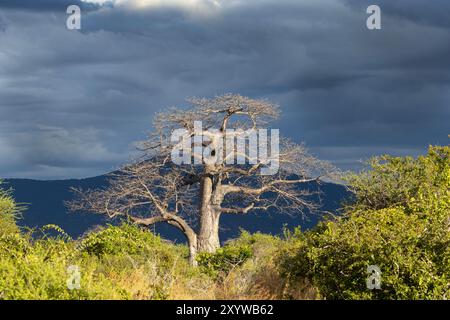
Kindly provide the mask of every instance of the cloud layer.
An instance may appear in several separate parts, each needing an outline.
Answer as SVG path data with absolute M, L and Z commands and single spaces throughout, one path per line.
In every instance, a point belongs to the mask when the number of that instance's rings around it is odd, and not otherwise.
M 400 1 L 378 1 L 382 11 L 382 31 L 369 31 L 366 27 L 366 9 L 370 2 L 347 0 L 338 1 L 288 0 L 211 1 L 205 0 L 176 1 L 135 0 L 110 2 L 90 1 L 69 1 L 82 5 L 82 31 L 68 31 L 65 26 L 65 2 L 57 0 L 3 1 L 0 6 L 0 177 L 64 178 L 95 175 L 111 170 L 129 158 L 133 141 L 142 139 L 150 129 L 153 113 L 173 105 L 182 105 L 187 96 L 207 96 L 230 92 L 274 100 L 282 106 L 283 116 L 278 124 L 283 134 L 305 142 L 316 154 L 345 168 L 356 168 L 359 160 L 378 153 L 413 154 L 423 152 L 428 144 L 448 143 L 450 111 L 450 24 L 443 12 L 450 12 L 450 2 Z

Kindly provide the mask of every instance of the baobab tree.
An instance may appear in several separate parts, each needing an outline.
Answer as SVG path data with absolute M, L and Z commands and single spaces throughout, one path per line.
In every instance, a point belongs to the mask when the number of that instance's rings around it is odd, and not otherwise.
M 144 141 L 138 144 L 142 156 L 126 165 L 110 176 L 109 186 L 101 190 L 75 190 L 78 196 L 70 205 L 71 209 L 105 214 L 109 217 L 125 216 L 137 224 L 147 226 L 164 222 L 176 227 L 186 236 L 189 247 L 191 265 L 195 265 L 197 252 L 214 252 L 220 247 L 219 234 L 220 217 L 224 214 L 247 214 L 253 211 L 266 211 L 270 209 L 287 214 L 303 214 L 316 208 L 317 204 L 310 201 L 311 190 L 301 186 L 328 176 L 333 168 L 327 163 L 319 160 L 308 153 L 304 146 L 278 136 L 278 131 L 271 129 L 271 136 L 267 134 L 268 125 L 280 115 L 278 106 L 266 100 L 251 99 L 240 95 L 228 94 L 210 99 L 202 98 L 189 98 L 189 108 L 173 109 L 159 113 L 154 118 L 154 132 Z

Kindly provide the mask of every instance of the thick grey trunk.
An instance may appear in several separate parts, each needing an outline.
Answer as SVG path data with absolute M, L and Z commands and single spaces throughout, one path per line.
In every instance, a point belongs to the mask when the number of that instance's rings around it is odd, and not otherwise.
M 188 236 L 189 244 L 189 260 L 191 265 L 196 266 L 197 262 L 196 257 L 198 252 L 203 252 L 214 253 L 220 247 L 219 232 L 219 223 L 221 211 L 220 208 L 220 203 L 222 202 L 223 196 L 220 189 L 221 187 L 220 182 L 213 183 L 213 177 L 206 175 L 202 180 L 201 185 L 201 189 L 199 211 L 200 216 L 199 221 L 199 229 L 196 235 Z
M 198 264 L 196 259 L 197 255 L 197 243 L 193 243 L 189 242 L 189 261 L 190 265 L 191 265 L 196 267 Z
M 197 239 L 197 248 L 199 252 L 206 252 L 213 253 L 220 247 L 219 234 L 219 221 L 220 215 L 214 209 L 210 208 L 202 212 L 204 213 L 201 215 L 200 230 Z
M 206 252 L 213 253 L 220 247 L 219 234 L 219 227 L 220 211 L 213 200 L 213 181 L 211 177 L 205 177 L 202 182 L 200 212 L 200 228 L 197 237 L 197 248 L 198 252 Z

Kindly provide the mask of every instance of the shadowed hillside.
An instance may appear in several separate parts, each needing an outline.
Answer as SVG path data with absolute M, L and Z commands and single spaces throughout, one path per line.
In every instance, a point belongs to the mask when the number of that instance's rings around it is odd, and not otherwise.
M 26 204 L 27 208 L 19 222 L 20 226 L 39 227 L 49 224 L 55 224 L 61 227 L 70 235 L 75 238 L 97 225 L 102 225 L 113 222 L 100 215 L 85 213 L 70 213 L 64 205 L 64 201 L 72 200 L 73 195 L 69 189 L 73 188 L 94 189 L 107 185 L 107 180 L 106 176 L 93 177 L 95 178 L 65 180 L 45 181 L 22 179 L 5 179 L 5 187 L 13 188 L 15 198 L 17 202 Z M 301 225 L 305 230 L 317 224 L 319 216 L 312 214 L 307 217 L 282 215 L 270 211 L 243 215 L 223 215 L 222 220 L 222 228 L 220 234 L 221 242 L 238 236 L 240 228 L 253 232 L 279 234 L 285 225 L 292 227 Z M 324 210 L 334 212 L 339 206 L 339 202 L 349 194 L 343 186 L 324 182 L 320 187 L 323 193 L 321 199 Z M 185 240 L 183 235 L 175 229 L 165 224 L 156 225 L 156 232 L 161 234 L 165 238 L 179 242 Z

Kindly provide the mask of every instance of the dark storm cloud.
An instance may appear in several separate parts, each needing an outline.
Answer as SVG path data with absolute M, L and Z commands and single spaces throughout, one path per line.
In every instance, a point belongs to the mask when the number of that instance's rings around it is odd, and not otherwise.
M 129 6 L 105 7 L 82 15 L 82 32 L 65 30 L 65 11 L 45 10 L 31 6 L 1 11 L 4 2 L 0 2 L 0 19 L 7 27 L 0 37 L 0 176 L 48 177 L 69 177 L 93 175 L 110 170 L 128 158 L 135 140 L 142 139 L 149 130 L 153 113 L 169 106 L 183 104 L 186 96 L 208 96 L 229 92 L 236 92 L 255 97 L 265 97 L 282 104 L 283 116 L 278 125 L 283 134 L 306 142 L 314 152 L 344 168 L 355 168 L 360 160 L 383 151 L 402 155 L 422 153 L 429 143 L 447 143 L 450 114 L 450 31 L 441 13 L 430 3 L 427 8 L 417 1 L 382 2 L 382 30 L 370 31 L 366 28 L 366 7 L 355 1 L 323 1 L 303 0 L 222 2 L 220 7 L 211 6 L 204 0 L 180 2 L 172 0 L 172 5 L 136 9 Z M 418 15 L 422 6 L 424 16 Z
M 73 5 L 77 5 L 83 10 L 89 11 L 94 10 L 98 10 L 101 6 L 101 5 L 93 3 L 84 2 L 80 0 L 2 0 L 0 4 L 0 8 L 9 9 L 15 9 L 31 11 L 65 11 L 68 6 Z M 105 6 L 111 6 L 111 4 L 105 3 Z
M 402 19 L 411 21 L 417 23 L 446 28 L 450 27 L 450 21 L 449 17 L 450 7 L 450 2 L 446 0 L 435 0 L 431 1 L 417 0 L 375 0 L 345 0 L 349 4 L 360 11 L 364 11 L 369 5 L 376 4 L 380 6 L 384 15 L 388 15 L 396 19 L 398 23 L 401 23 Z

